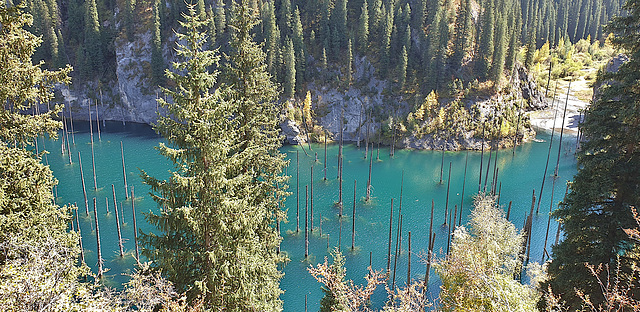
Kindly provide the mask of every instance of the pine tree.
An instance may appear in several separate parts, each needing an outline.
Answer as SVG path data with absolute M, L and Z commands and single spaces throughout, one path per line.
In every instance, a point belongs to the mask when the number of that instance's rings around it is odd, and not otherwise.
M 373 0 L 370 6 L 369 11 L 370 21 L 369 28 L 371 40 L 380 40 L 382 37 L 382 31 L 384 20 L 386 14 L 384 11 L 384 6 L 381 0 Z
M 531 68 L 529 67 L 533 64 L 533 60 L 534 54 L 536 50 L 536 34 L 534 29 L 530 29 L 526 48 L 524 64 L 526 68 Z
M 224 37 L 224 33 L 226 29 L 226 21 L 225 4 L 223 0 L 218 0 L 216 1 L 215 10 L 215 19 L 217 34 L 216 39 L 221 41 Z
M 353 57 L 352 46 L 352 42 L 350 38 L 348 41 L 346 59 L 346 82 L 347 88 L 351 86 L 352 80 Z
M 494 0 L 488 0 L 482 16 L 482 24 L 480 41 L 478 45 L 478 52 L 475 61 L 475 76 L 482 78 L 488 75 L 491 64 L 491 60 L 493 59 L 494 47 L 494 24 L 495 20 L 494 15 Z
M 386 72 L 390 70 L 391 60 L 390 50 L 391 46 L 391 38 L 394 22 L 394 15 L 392 10 L 388 9 L 385 17 L 383 21 L 382 30 L 382 47 L 381 45 L 382 51 L 382 71 L 386 73 Z
M 398 65 L 398 78 L 399 90 L 403 90 L 405 85 L 407 68 L 408 58 L 406 46 L 403 46 L 402 51 L 400 57 L 400 61 Z
M 280 31 L 276 23 L 274 8 L 270 2 L 265 2 L 263 6 L 263 19 L 262 23 L 264 28 L 265 48 L 267 55 L 266 60 L 267 68 L 270 74 L 277 80 L 279 54 L 280 48 Z
M 84 48 L 85 60 L 88 66 L 86 75 L 90 78 L 102 74 L 104 66 L 104 59 L 102 51 L 101 32 L 97 8 L 95 0 L 89 0 L 84 4 L 86 5 L 85 26 L 85 33 Z
M 206 38 L 202 30 L 206 23 L 201 20 L 191 4 L 183 26 L 187 34 L 178 33 L 178 54 L 184 61 L 175 63 L 176 70 L 166 74 L 176 85 L 175 90 L 163 89 L 172 99 L 172 103 L 157 99 L 169 113 L 159 118 L 156 129 L 169 143 L 160 145 L 160 153 L 171 159 L 177 167 L 169 180 L 159 180 L 143 173 L 144 181 L 152 187 L 154 198 L 163 209 L 159 215 L 151 214 L 147 216 L 150 223 L 159 227 L 160 234 L 150 233 L 143 235 L 146 248 L 143 253 L 173 281 L 179 291 L 186 291 L 189 301 L 201 297 L 207 309 L 237 311 L 281 311 L 282 305 L 278 283 L 282 275 L 275 266 L 282 259 L 274 253 L 281 239 L 273 226 L 276 219 L 283 219 L 284 215 L 278 208 L 277 199 L 285 195 L 277 186 L 287 182 L 281 175 L 285 163 L 283 155 L 279 153 L 280 139 L 276 124 L 281 107 L 274 103 L 277 92 L 266 71 L 265 56 L 256 43 L 252 41 L 252 29 L 256 22 L 257 15 L 245 5 L 237 6 L 229 24 L 231 31 L 230 50 L 219 88 L 215 89 L 217 72 L 209 73 L 208 68 L 216 68 L 219 58 L 216 51 L 203 50 Z
M 217 32 L 215 20 L 215 12 L 212 6 L 208 6 L 206 10 L 206 14 L 207 28 L 207 33 L 209 45 L 211 47 L 215 47 L 217 46 L 216 42 L 217 40 L 216 35 L 217 37 Z
M 618 259 L 621 273 L 629 272 L 629 267 L 637 265 L 637 241 L 632 241 L 623 230 L 637 227 L 630 210 L 640 202 L 638 187 L 640 180 L 640 150 L 637 145 L 640 140 L 640 112 L 638 105 L 640 98 L 638 83 L 640 76 L 640 32 L 637 26 L 640 22 L 640 0 L 628 0 L 624 7 L 628 11 L 623 16 L 614 18 L 605 29 L 616 35 L 612 41 L 617 47 L 628 51 L 629 60 L 622 64 L 616 72 L 600 73 L 598 79 L 600 88 L 594 101 L 585 113 L 585 118 L 580 128 L 585 139 L 578 154 L 578 172 L 570 186 L 570 191 L 554 214 L 561 222 L 564 238 L 553 250 L 553 259 L 549 267 L 552 288 L 555 293 L 564 293 L 563 298 L 574 308 L 580 307 L 581 301 L 576 296 L 574 288 L 580 289 L 597 305 L 603 301 L 601 290 L 595 279 L 584 265 L 585 261 L 596 266 L 601 263 L 608 264 L 610 268 L 616 268 Z M 605 282 L 608 277 L 606 269 L 600 276 Z M 636 290 L 639 284 L 634 277 L 633 283 Z M 637 292 L 630 292 L 637 299 Z
M 285 220 L 286 214 L 279 208 L 286 195 L 282 187 L 289 179 L 282 174 L 287 163 L 284 154 L 280 153 L 281 141 L 279 126 L 279 117 L 283 106 L 277 103 L 278 91 L 266 69 L 265 56 L 257 43 L 253 41 L 253 29 L 258 22 L 256 12 L 243 3 L 235 11 L 235 18 L 230 23 L 234 30 L 230 42 L 231 51 L 227 59 L 222 78 L 226 100 L 232 105 L 233 118 L 230 124 L 235 134 L 232 138 L 231 160 L 226 168 L 227 177 L 233 181 L 232 186 L 236 194 L 232 199 L 235 203 L 222 215 L 222 219 L 238 226 L 245 225 L 238 231 L 234 229 L 227 233 L 219 232 L 213 241 L 228 241 L 232 243 L 231 248 L 221 248 L 218 252 L 228 262 L 220 268 L 229 265 L 229 271 L 236 278 L 228 278 L 228 284 L 218 286 L 212 291 L 222 293 L 218 304 L 231 311 L 281 311 L 282 303 L 279 297 L 283 292 L 278 286 L 282 275 L 276 265 L 284 261 L 284 257 L 275 253 L 281 241 L 280 233 L 275 230 L 275 223 Z
M 71 69 L 68 65 L 60 71 L 42 70 L 43 62 L 34 62 L 33 54 L 41 43 L 41 38 L 25 30 L 33 23 L 32 15 L 24 13 L 24 5 L 7 7 L 3 2 L 0 7 L 0 83 L 0 126 L 0 247 L 3 251 L 0 267 L 0 295 L 3 311 L 70 310 L 70 299 L 84 291 L 79 282 L 88 272 L 88 267 L 76 265 L 80 251 L 77 233 L 68 230 L 68 225 L 70 206 L 60 207 L 54 203 L 53 188 L 57 183 L 49 167 L 42 164 L 39 156 L 28 150 L 27 146 L 34 137 L 47 134 L 54 138 L 63 124 L 52 119 L 63 110 L 60 105 L 54 105 L 50 112 L 33 116 L 22 114 L 28 110 L 33 110 L 35 106 L 53 99 L 55 84 L 71 82 L 68 76 Z
M 168 180 L 158 180 L 143 173 L 143 179 L 154 191 L 153 199 L 163 208 L 158 215 L 152 213 L 147 216 L 148 221 L 160 229 L 160 234 L 150 233 L 141 236 L 145 246 L 142 253 L 153 261 L 174 284 L 179 292 L 188 291 L 189 300 L 200 296 L 209 304 L 218 294 L 212 292 L 216 286 L 224 284 L 217 266 L 222 263 L 215 248 L 224 241 L 214 241 L 213 231 L 224 229 L 224 221 L 217 214 L 221 209 L 223 199 L 220 195 L 226 184 L 216 182 L 226 175 L 220 168 L 230 149 L 231 131 L 225 131 L 226 119 L 230 118 L 230 106 L 222 100 L 219 91 L 213 89 L 218 72 L 210 73 L 207 68 L 216 67 L 219 59 L 215 52 L 203 50 L 205 36 L 201 29 L 205 26 L 196 13 L 194 5 L 189 5 L 188 12 L 180 23 L 187 33 L 176 33 L 179 42 L 185 43 L 178 45 L 177 54 L 181 61 L 174 63 L 175 71 L 167 71 L 167 78 L 177 85 L 174 90 L 163 88 L 163 92 L 172 99 L 172 104 L 159 97 L 158 102 L 169 114 L 160 117 L 154 128 L 167 139 L 168 145 L 160 144 L 159 150 L 179 167 Z
M 335 7 L 332 13 L 332 23 L 335 30 L 334 36 L 336 37 L 336 42 L 339 47 L 345 47 L 347 43 L 347 0 L 335 0 Z
M 153 21 L 152 52 L 151 56 L 152 78 L 154 84 L 158 85 L 162 84 L 165 67 L 164 63 L 164 59 L 162 53 L 162 47 L 160 17 L 160 0 L 155 0 L 153 4 Z
M 296 7 L 293 18 L 293 28 L 292 39 L 294 46 L 295 55 L 296 61 L 296 89 L 300 90 L 304 81 L 306 66 L 306 54 L 304 42 L 303 29 L 300 17 L 300 10 Z
M 445 68 L 445 63 L 447 55 L 447 48 L 449 40 L 449 31 L 447 11 L 447 0 L 444 3 L 437 6 L 437 11 L 431 25 L 431 30 L 429 34 L 429 45 L 427 50 L 426 59 L 428 63 L 427 83 L 429 89 L 438 89 L 440 85 L 441 76 L 444 72 Z
M 359 20 L 358 29 L 358 45 L 359 49 L 362 54 L 366 53 L 369 42 L 369 22 L 368 5 L 367 0 L 365 0 L 363 3 Z
M 498 87 L 500 83 L 500 79 L 502 78 L 505 66 L 505 62 L 508 45 L 509 42 L 507 36 L 507 26 L 505 14 L 501 14 L 499 13 L 497 18 L 496 25 L 496 36 L 494 58 L 493 58 L 490 76 L 489 78 L 493 81 L 495 86 Z
M 295 93 L 296 79 L 296 66 L 295 53 L 292 40 L 288 37 L 285 41 L 283 56 L 285 70 L 284 75 L 284 96 L 288 98 L 292 98 Z
M 282 37 L 286 37 L 291 35 L 292 31 L 292 15 L 291 0 L 279 0 L 280 4 L 279 6 L 275 6 L 278 8 L 277 16 L 278 20 L 278 24 L 282 32 Z
M 517 55 L 520 47 L 519 43 L 521 24 L 520 8 L 516 8 L 510 12 L 509 26 L 509 44 L 507 52 L 505 67 L 509 73 L 512 71 L 515 65 Z
M 454 44 L 453 53 L 451 58 L 451 62 L 454 68 L 457 69 L 461 67 L 463 59 L 467 55 L 467 51 L 471 37 L 472 25 L 471 4 L 471 0 L 462 0 L 457 13 L 455 25 Z

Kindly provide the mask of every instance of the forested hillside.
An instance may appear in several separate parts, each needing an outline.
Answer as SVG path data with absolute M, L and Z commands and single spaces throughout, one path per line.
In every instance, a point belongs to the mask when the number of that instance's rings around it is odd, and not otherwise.
M 393 1 L 383 0 L 262 1 L 254 0 L 250 5 L 259 10 L 262 22 L 256 29 L 256 40 L 263 43 L 269 71 L 284 88 L 284 97 L 303 96 L 310 81 L 336 88 L 356 83 L 353 75 L 356 59 L 364 57 L 375 69 L 375 77 L 392 82 L 386 93 L 394 94 L 427 94 L 433 89 L 445 94 L 462 90 L 475 80 L 503 83 L 510 74 L 523 45 L 524 63 L 530 66 L 534 50 L 548 41 L 554 46 L 561 41 L 568 40 L 575 43 L 580 39 L 604 40 L 601 26 L 620 10 L 620 0 L 446 0 L 442 1 L 408 0 Z M 173 30 L 180 29 L 177 20 L 185 10 L 185 2 L 181 0 L 88 0 L 29 0 L 25 3 L 35 22 L 30 31 L 43 37 L 44 42 L 35 55 L 35 60 L 43 59 L 51 69 L 68 63 L 74 65 L 73 82 L 78 87 L 87 82 L 110 83 L 116 76 L 116 45 L 123 44 L 118 40 L 148 40 L 153 47 L 151 61 L 144 66 L 144 76 L 153 78 L 152 85 L 164 85 L 163 70 L 173 61 L 170 47 L 175 38 Z M 228 50 L 229 29 L 226 24 L 231 17 L 230 1 L 199 0 L 197 7 L 201 16 L 212 17 L 208 30 L 209 42 L 223 51 Z

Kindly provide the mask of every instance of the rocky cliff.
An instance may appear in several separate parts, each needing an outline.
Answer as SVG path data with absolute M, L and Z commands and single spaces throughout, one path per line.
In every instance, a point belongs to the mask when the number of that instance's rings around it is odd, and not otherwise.
M 136 33 L 136 39 L 132 41 L 122 39 L 116 40 L 116 80 L 105 84 L 90 82 L 83 85 L 76 85 L 61 90 L 65 102 L 76 120 L 86 120 L 91 116 L 96 119 L 96 112 L 100 119 L 152 124 L 157 118 L 158 105 L 155 99 L 162 94 L 151 82 L 151 32 Z M 372 135 L 378 132 L 390 118 L 404 118 L 413 108 L 402 95 L 396 96 L 390 95 L 391 82 L 376 79 L 375 68 L 363 57 L 356 57 L 354 67 L 354 83 L 347 87 L 339 87 L 322 84 L 310 83 L 307 87 L 313 95 L 314 123 L 324 129 L 335 141 L 342 125 L 345 141 L 355 142 L 364 140 L 367 131 Z M 508 94 L 497 94 L 492 96 L 465 100 L 467 108 L 475 105 L 480 108 L 480 114 L 487 115 L 493 104 L 524 99 L 527 104 L 527 110 L 537 110 L 547 106 L 544 96 L 538 89 L 533 79 L 524 68 L 518 66 L 509 83 L 510 87 Z M 415 138 L 410 136 L 398 139 L 397 146 L 420 149 L 478 149 L 481 143 L 472 133 L 466 133 L 454 139 L 445 139 L 438 137 Z M 297 144 L 307 141 L 306 131 L 303 126 L 283 115 L 281 126 L 286 143 Z M 171 59 L 170 50 L 166 45 L 164 51 L 166 59 Z M 294 101 L 289 101 L 290 110 L 294 105 Z M 367 118 L 367 112 L 372 113 L 371 119 Z
M 133 122 L 150 124 L 157 120 L 158 105 L 155 98 L 160 95 L 159 88 L 152 85 L 150 64 L 151 56 L 151 32 L 144 32 L 135 34 L 136 39 L 132 41 L 121 39 L 116 40 L 116 79 L 107 83 L 88 82 L 82 85 L 75 84 L 70 87 L 64 87 L 60 90 L 64 98 L 65 104 L 69 107 L 74 119 L 79 120 L 87 120 L 90 113 L 93 119 L 98 114 L 100 120 L 114 120 L 126 122 Z M 165 49 L 166 54 L 171 49 Z

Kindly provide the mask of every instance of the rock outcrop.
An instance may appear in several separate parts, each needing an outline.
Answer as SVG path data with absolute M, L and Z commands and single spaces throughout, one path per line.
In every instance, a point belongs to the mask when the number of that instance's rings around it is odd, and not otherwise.
M 517 74 L 513 76 L 513 80 L 511 83 L 513 92 L 517 94 L 525 100 L 530 110 L 540 110 L 545 108 L 549 105 L 544 95 L 544 93 L 540 91 L 535 80 L 525 67 L 520 64 L 516 64 L 516 70 Z
M 75 120 L 87 120 L 91 109 L 91 114 L 95 119 L 96 110 L 101 120 L 114 120 L 128 122 L 134 122 L 151 124 L 157 120 L 158 105 L 156 99 L 160 90 L 151 83 L 151 68 L 150 64 L 151 56 L 151 32 L 136 33 L 136 40 L 130 42 L 125 39 L 116 39 L 116 80 L 102 85 L 98 88 L 96 82 L 88 82 L 83 85 L 74 85 L 70 88 L 63 86 L 61 90 L 65 104 L 69 106 Z

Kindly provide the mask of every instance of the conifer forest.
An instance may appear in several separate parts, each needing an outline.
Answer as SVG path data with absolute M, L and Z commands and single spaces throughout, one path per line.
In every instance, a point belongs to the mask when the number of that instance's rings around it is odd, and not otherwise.
M 640 0 L 4 0 L 0 7 L 0 311 L 640 311 Z

